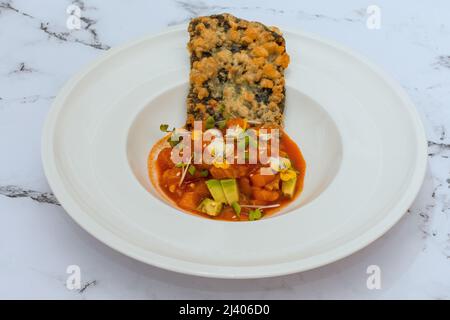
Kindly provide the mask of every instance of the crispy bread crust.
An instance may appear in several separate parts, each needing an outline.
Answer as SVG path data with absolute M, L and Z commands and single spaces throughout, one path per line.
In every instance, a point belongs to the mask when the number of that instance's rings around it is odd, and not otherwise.
M 267 27 L 261 23 L 248 21 L 237 18 L 229 14 L 220 14 L 192 19 L 188 28 L 190 39 L 188 43 L 188 49 L 191 55 L 190 88 L 187 100 L 188 107 L 187 128 L 191 127 L 194 120 L 204 120 L 211 116 L 217 121 L 235 117 L 239 117 L 270 124 L 282 126 L 285 97 L 285 86 L 284 71 L 289 63 L 289 57 L 285 49 L 285 41 L 278 29 L 274 27 Z

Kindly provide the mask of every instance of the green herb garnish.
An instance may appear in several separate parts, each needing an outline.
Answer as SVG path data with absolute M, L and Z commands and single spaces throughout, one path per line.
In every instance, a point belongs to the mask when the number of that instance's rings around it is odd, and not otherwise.
M 214 117 L 210 116 L 206 119 L 205 126 L 206 130 L 214 128 L 215 124 L 215 120 Z
M 226 120 L 223 120 L 219 121 L 216 123 L 219 129 L 224 129 L 226 126 L 227 121 Z
M 161 124 L 160 126 L 160 130 L 163 132 L 169 132 L 168 127 L 170 126 L 167 124 Z
M 201 170 L 200 173 L 200 177 L 207 177 L 209 175 L 209 171 L 205 169 L 203 170 Z
M 172 148 L 179 144 L 181 142 L 182 138 L 183 137 L 179 137 L 181 136 L 174 134 L 176 133 L 172 133 L 167 140 Z
M 190 165 L 188 169 L 188 171 L 192 176 L 194 175 L 196 171 L 196 167 L 192 165 Z
M 172 133 L 168 138 L 167 140 L 169 143 L 171 147 L 175 147 L 177 144 L 181 142 L 182 138 L 179 134 L 175 134 L 175 128 L 174 128 L 171 130 L 169 130 L 169 125 L 167 124 L 161 124 L 160 127 L 160 131 L 169 133 L 170 132 Z
M 248 139 L 249 137 L 245 135 L 246 136 L 242 136 L 238 137 L 237 142 L 238 151 L 239 150 L 245 150 L 248 145 Z
M 249 213 L 249 220 L 251 221 L 258 220 L 262 217 L 262 213 L 260 209 L 258 208 L 254 210 L 250 210 Z
M 246 137 L 248 137 L 247 144 L 248 144 L 253 147 L 256 148 L 258 147 L 258 142 L 256 137 L 251 137 L 247 135 Z

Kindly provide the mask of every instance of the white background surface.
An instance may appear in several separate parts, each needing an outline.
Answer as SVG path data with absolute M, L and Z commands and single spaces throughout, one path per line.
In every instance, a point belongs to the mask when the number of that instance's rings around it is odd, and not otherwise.
M 74 1 L 82 10 L 82 30 L 69 30 L 66 26 L 68 1 L 37 1 L 14 0 L 0 2 L 0 298 L 55 298 L 59 299 L 136 298 L 252 299 L 400 298 L 450 299 L 450 46 L 449 1 L 430 2 L 416 1 L 309 1 L 102 1 L 98 0 Z M 429 140 L 429 170 L 420 194 L 404 218 L 384 236 L 365 249 L 343 260 L 315 270 L 277 278 L 254 280 L 215 280 L 182 275 L 145 265 L 124 256 L 103 245 L 75 224 L 53 198 L 42 171 L 40 156 L 40 136 L 45 116 L 57 92 L 69 78 L 83 66 L 109 48 L 140 36 L 160 32 L 170 25 L 186 22 L 190 17 L 226 11 L 244 18 L 316 33 L 341 43 L 361 53 L 386 70 L 406 89 L 422 116 Z M 83 289 L 70 291 L 65 286 L 67 265 L 80 265 Z M 373 264 L 380 266 L 382 273 L 382 289 L 369 291 L 366 286 L 366 268 Z M 381 30 L 371 30 L 366 27 L 366 7 L 372 3 L 381 7 Z

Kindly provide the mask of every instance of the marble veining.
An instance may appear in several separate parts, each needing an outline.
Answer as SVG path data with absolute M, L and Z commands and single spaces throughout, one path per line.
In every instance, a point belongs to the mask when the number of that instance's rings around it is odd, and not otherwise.
M 5 196 L 11 198 L 28 198 L 32 200 L 36 201 L 40 203 L 45 203 L 57 205 L 60 205 L 58 201 L 54 195 L 50 192 L 41 192 L 33 190 L 26 189 L 16 186 L 6 185 L 8 186 L 0 186 L 0 195 Z
M 381 10 L 381 29 L 372 30 L 367 27 L 367 4 L 357 0 L 339 2 L 322 0 L 307 1 L 174 0 L 164 1 L 76 0 L 52 1 L 0 0 L 0 158 L 0 298 L 54 298 L 63 299 L 122 298 L 170 299 L 191 298 L 249 299 L 398 298 L 450 299 L 450 46 L 449 1 L 437 1 L 432 5 L 420 2 L 379 0 L 374 2 Z M 112 47 L 146 34 L 156 34 L 169 26 L 188 21 L 191 17 L 228 11 L 240 17 L 319 34 L 347 46 L 365 55 L 392 75 L 406 90 L 420 114 L 427 132 L 428 146 L 428 171 L 419 195 L 401 221 L 374 243 L 347 258 L 318 269 L 282 277 L 250 280 L 216 280 L 181 275 L 142 264 L 124 256 L 105 246 L 82 229 L 66 214 L 47 184 L 40 159 L 40 141 L 45 117 L 53 100 L 64 83 L 82 67 Z M 377 264 L 382 269 L 382 289 L 370 291 L 366 286 L 367 266 Z M 67 268 L 72 264 L 81 268 L 81 286 L 73 291 L 66 288 Z M 67 28 L 67 19 L 76 12 L 68 10 L 71 4 L 80 9 L 79 28 Z
M 25 62 L 21 62 L 15 69 L 10 72 L 11 73 L 28 73 L 35 72 L 36 70 L 26 65 L 25 66 Z
M 450 69 L 450 55 L 442 55 L 438 56 L 436 60 L 437 60 L 435 64 L 436 64 L 437 67 L 447 68 Z
M 73 42 L 77 43 L 101 50 L 106 50 L 110 48 L 110 46 L 101 42 L 99 39 L 95 26 L 98 21 L 85 16 L 80 17 L 82 24 L 81 29 L 85 31 L 88 35 L 86 39 L 74 36 L 72 32 L 56 30 L 52 27 L 49 22 L 43 21 L 28 13 L 14 7 L 11 1 L 10 1 L 0 3 L 0 10 L 7 10 L 27 18 L 35 20 L 39 25 L 39 29 L 46 34 L 49 38 L 53 38 L 62 41 Z M 83 1 L 73 1 L 72 3 L 78 6 L 82 11 L 87 9 Z M 95 10 L 95 7 L 92 7 L 91 10 Z
M 209 4 L 202 1 L 175 1 L 178 5 L 186 11 L 190 15 L 185 19 L 180 21 L 179 23 L 189 20 L 190 18 L 205 14 L 217 13 L 225 11 L 235 10 L 252 11 L 257 11 L 265 12 L 276 15 L 286 15 L 284 14 L 294 15 L 303 20 L 327 20 L 335 22 L 362 22 L 362 18 L 365 14 L 365 9 L 358 9 L 353 11 L 353 17 L 346 16 L 340 18 L 321 13 L 310 13 L 302 10 L 288 11 L 282 9 L 257 5 L 250 6 L 248 5 L 219 5 Z M 169 25 L 175 24 L 173 21 Z

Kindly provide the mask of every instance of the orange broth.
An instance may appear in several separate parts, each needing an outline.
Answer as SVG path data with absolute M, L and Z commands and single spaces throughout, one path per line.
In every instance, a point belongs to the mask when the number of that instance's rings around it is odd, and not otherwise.
M 148 170 L 149 176 L 153 184 L 180 210 L 195 214 L 209 219 L 231 221 L 245 221 L 249 220 L 249 212 L 252 208 L 241 208 L 241 212 L 239 216 L 236 214 L 231 206 L 225 206 L 222 211 L 218 216 L 211 216 L 198 210 L 198 205 L 202 199 L 211 197 L 205 183 L 208 179 L 234 178 L 238 181 L 240 196 L 239 204 L 247 205 L 259 205 L 264 206 L 268 205 L 279 204 L 277 208 L 266 208 L 262 209 L 264 218 L 278 211 L 283 207 L 292 202 L 302 191 L 306 167 L 305 161 L 299 148 L 291 138 L 282 130 L 279 145 L 280 154 L 285 154 L 289 158 L 293 168 L 297 173 L 297 178 L 294 195 L 291 197 L 283 196 L 280 189 L 280 196 L 274 201 L 256 199 L 252 196 L 261 189 L 265 190 L 266 186 L 259 188 L 251 184 L 262 164 L 231 164 L 229 169 L 225 169 L 215 168 L 214 165 L 198 164 L 193 164 L 196 168 L 194 175 L 187 173 L 180 187 L 177 183 L 181 178 L 183 168 L 177 168 L 172 162 L 167 159 L 170 154 L 171 148 L 167 141 L 167 136 L 157 142 L 150 152 L 148 159 Z M 247 187 L 241 188 L 246 184 L 244 178 L 250 182 L 251 194 Z M 208 176 L 204 177 L 200 176 L 203 170 L 208 170 Z M 229 173 L 228 171 L 243 176 L 236 177 Z M 248 190 L 245 195 L 242 189 Z M 279 179 L 279 187 L 283 181 Z M 176 185 L 175 189 L 172 185 Z

